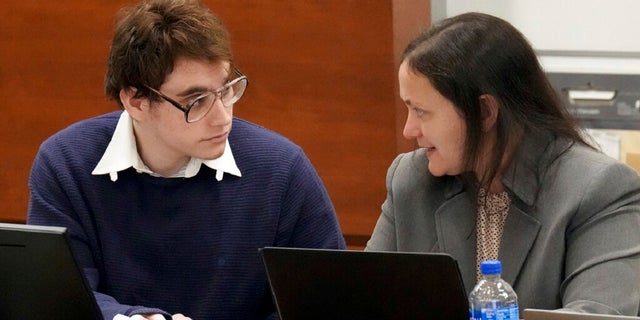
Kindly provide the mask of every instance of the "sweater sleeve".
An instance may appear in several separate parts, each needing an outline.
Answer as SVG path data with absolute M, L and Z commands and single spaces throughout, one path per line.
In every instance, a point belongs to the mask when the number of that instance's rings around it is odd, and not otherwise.
M 323 248 L 332 249 L 345 249 L 346 245 L 337 218 L 335 210 L 323 183 L 307 157 L 299 148 L 298 153 L 294 160 L 291 168 L 288 189 L 284 197 L 281 224 L 281 230 L 291 230 L 286 224 L 292 225 L 292 232 L 289 243 L 283 243 L 282 246 Z
M 91 248 L 89 244 L 98 240 L 89 238 L 84 229 L 87 223 L 81 220 L 86 216 L 79 212 L 77 204 L 72 203 L 69 193 L 79 190 L 73 182 L 72 175 L 73 170 L 69 169 L 68 163 L 54 145 L 54 140 L 50 140 L 43 145 L 36 156 L 32 167 L 29 179 L 29 189 L 30 195 L 28 207 L 27 224 L 58 226 L 67 228 L 75 258 L 82 269 L 85 278 L 91 287 L 99 307 L 105 319 L 112 319 L 118 314 L 129 316 L 136 314 L 159 313 L 171 317 L 168 313 L 156 308 L 149 308 L 141 306 L 133 306 L 120 304 L 112 297 L 97 291 L 100 284 L 100 278 Z

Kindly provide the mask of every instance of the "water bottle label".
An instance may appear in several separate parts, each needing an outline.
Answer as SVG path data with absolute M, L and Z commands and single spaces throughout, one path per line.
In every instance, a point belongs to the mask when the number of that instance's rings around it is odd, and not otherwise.
M 490 308 L 472 309 L 471 312 L 470 320 L 519 320 L 519 312 L 517 304 L 516 306 L 512 306 L 500 308 Z

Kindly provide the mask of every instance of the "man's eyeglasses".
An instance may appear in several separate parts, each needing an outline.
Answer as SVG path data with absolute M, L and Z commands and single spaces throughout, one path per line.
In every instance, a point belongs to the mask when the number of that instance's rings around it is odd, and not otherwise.
M 182 105 L 173 99 L 167 96 L 155 89 L 145 85 L 150 90 L 171 104 L 171 105 L 185 113 L 185 119 L 187 123 L 192 123 L 202 119 L 212 108 L 218 97 L 225 107 L 230 107 L 241 98 L 248 84 L 248 78 L 237 69 L 234 70 L 238 77 L 226 83 L 222 88 L 212 91 L 208 91 L 199 95 L 185 105 Z

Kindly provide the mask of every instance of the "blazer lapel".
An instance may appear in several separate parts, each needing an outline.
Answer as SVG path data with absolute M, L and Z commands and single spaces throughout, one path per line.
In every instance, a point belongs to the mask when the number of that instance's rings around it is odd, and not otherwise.
M 541 228 L 539 221 L 526 212 L 533 207 L 537 192 L 540 188 L 538 175 L 541 167 L 544 168 L 549 161 L 553 161 L 555 146 L 550 143 L 551 137 L 543 136 L 536 139 L 529 137 L 524 139 L 512 163 L 506 171 L 502 181 L 505 186 L 512 191 L 512 199 L 508 215 L 504 226 L 499 255 L 503 266 L 502 277 L 513 286 L 515 286 L 522 267 Z
M 516 207 L 512 204 L 506 220 L 501 241 L 499 256 L 503 266 L 502 273 L 502 278 L 513 286 L 515 286 L 522 267 L 537 236 L 540 229 L 540 223 L 535 219 Z
M 476 252 L 475 219 L 474 208 L 467 192 L 462 192 L 444 202 L 436 212 L 436 224 L 438 240 L 442 251 L 451 255 L 457 261 L 467 291 L 471 290 L 476 281 Z

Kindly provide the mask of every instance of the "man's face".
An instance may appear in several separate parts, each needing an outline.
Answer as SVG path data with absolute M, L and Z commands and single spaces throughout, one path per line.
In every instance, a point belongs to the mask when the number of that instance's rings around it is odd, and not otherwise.
M 155 162 L 159 159 L 168 163 L 183 163 L 191 157 L 206 159 L 215 159 L 223 153 L 232 124 L 233 106 L 225 107 L 218 98 L 212 108 L 202 119 L 189 124 L 185 120 L 185 114 L 164 100 L 154 101 L 149 101 L 148 115 L 135 124 L 135 131 L 138 148 L 145 162 Z M 228 62 L 212 62 L 184 58 L 180 58 L 176 60 L 172 73 L 168 74 L 164 82 L 158 90 L 167 96 L 184 106 L 188 105 L 192 100 L 207 91 L 213 91 L 220 88 L 228 81 L 232 71 Z

